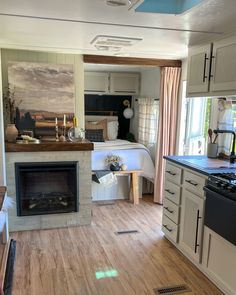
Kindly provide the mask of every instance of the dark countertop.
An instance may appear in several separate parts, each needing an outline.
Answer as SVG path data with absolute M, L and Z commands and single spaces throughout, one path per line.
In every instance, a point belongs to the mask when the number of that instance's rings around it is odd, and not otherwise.
M 164 159 L 168 160 L 174 163 L 190 169 L 203 174 L 207 175 L 215 173 L 225 173 L 229 172 L 236 173 L 236 163 L 234 164 L 230 164 L 229 161 L 218 159 L 211 159 L 206 156 L 164 156 Z

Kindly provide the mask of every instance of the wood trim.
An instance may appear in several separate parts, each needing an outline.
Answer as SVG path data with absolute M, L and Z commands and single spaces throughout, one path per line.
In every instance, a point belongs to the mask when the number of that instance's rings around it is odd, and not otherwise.
M 0 265 L 0 288 L 3 290 L 5 278 L 6 271 L 7 265 L 8 257 L 11 241 L 10 239 L 6 244 L 1 244 L 0 249 L 1 264 Z
M 95 55 L 83 55 L 83 59 L 84 63 L 104 64 L 125 65 L 132 65 L 147 66 L 158 67 L 156 66 L 163 67 L 181 67 L 182 63 L 182 61 L 181 60 L 177 60 L 157 59 L 142 58 L 126 57 L 109 56 Z
M 93 143 L 86 140 L 82 141 L 84 142 L 71 143 L 73 142 L 43 142 L 39 144 L 24 144 L 10 143 L 6 143 L 5 150 L 7 152 L 37 152 L 58 151 L 90 151 L 94 149 L 94 147 Z

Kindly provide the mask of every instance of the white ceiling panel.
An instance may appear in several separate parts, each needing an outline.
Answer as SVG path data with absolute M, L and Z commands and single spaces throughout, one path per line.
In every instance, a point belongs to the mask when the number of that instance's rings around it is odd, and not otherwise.
M 48 1 L 44 0 L 1 0 L 0 17 L 0 46 L 3 47 L 31 49 L 54 50 L 65 52 L 76 52 L 88 54 L 98 54 L 113 55 L 115 52 L 99 51 L 90 43 L 97 35 L 107 35 L 127 37 L 135 37 L 142 38 L 142 41 L 132 46 L 121 51 L 121 55 L 129 56 L 146 57 L 166 58 L 171 59 L 184 58 L 187 54 L 187 46 L 190 44 L 196 44 L 202 41 L 207 40 L 211 41 L 231 32 L 236 30 L 235 16 L 236 14 L 236 0 L 205 0 L 202 5 L 198 6 L 184 14 L 176 16 L 172 15 L 148 13 L 138 13 L 125 7 L 117 7 L 107 6 L 104 0 L 52 0 Z

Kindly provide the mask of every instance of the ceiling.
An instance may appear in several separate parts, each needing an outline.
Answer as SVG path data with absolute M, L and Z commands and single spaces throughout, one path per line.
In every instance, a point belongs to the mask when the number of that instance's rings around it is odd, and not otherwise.
M 105 0 L 20 0 L 1 0 L 0 13 L 0 48 L 15 48 L 52 51 L 89 54 L 113 55 L 154 58 L 178 59 L 186 57 L 188 45 L 193 45 L 205 41 L 211 41 L 222 37 L 226 34 L 236 31 L 235 17 L 236 13 L 236 0 L 203 0 L 201 4 L 179 15 L 136 12 L 134 8 L 129 10 L 127 6 L 117 7 L 106 5 Z M 90 43 L 98 35 L 110 35 L 114 36 L 142 38 L 143 40 L 118 52 L 98 50 Z

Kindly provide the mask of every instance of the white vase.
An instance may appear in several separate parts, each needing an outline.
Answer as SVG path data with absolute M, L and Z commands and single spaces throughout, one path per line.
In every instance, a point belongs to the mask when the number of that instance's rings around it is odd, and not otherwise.
M 18 131 L 15 125 L 16 124 L 8 124 L 6 130 L 6 138 L 7 142 L 16 142 L 16 139 L 18 135 Z

